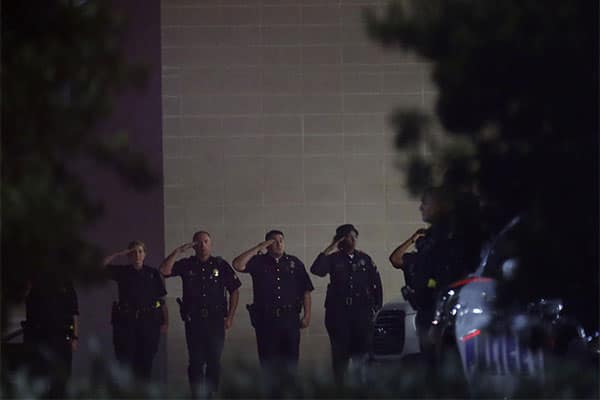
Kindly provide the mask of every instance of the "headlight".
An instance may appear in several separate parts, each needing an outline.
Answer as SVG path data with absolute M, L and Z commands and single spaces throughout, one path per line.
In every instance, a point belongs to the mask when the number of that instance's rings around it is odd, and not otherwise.
M 458 296 L 454 289 L 450 289 L 441 296 L 438 302 L 432 323 L 434 325 L 439 325 L 443 323 L 447 324 L 453 322 L 456 311 L 455 307 L 456 305 Z

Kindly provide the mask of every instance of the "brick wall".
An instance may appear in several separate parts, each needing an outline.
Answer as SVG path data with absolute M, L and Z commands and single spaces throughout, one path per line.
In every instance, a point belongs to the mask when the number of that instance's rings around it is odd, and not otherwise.
M 161 1 L 163 130 L 165 190 L 165 237 L 167 254 L 176 246 L 190 240 L 194 230 L 205 229 L 212 233 L 215 253 L 231 261 L 234 256 L 262 240 L 266 231 L 274 227 L 285 232 L 288 252 L 299 256 L 309 267 L 316 256 L 330 241 L 338 224 L 354 223 L 360 231 L 358 247 L 372 255 L 382 274 L 385 300 L 398 295 L 404 278 L 386 262 L 391 250 L 421 225 L 417 201 L 406 194 L 393 143 L 394 134 L 387 120 L 396 106 L 419 107 L 431 111 L 435 93 L 429 77 L 429 64 L 399 50 L 385 51 L 365 36 L 360 10 L 367 5 L 382 7 L 382 1 L 274 0 L 250 1 L 234 0 L 165 0 Z M 329 362 L 329 344 L 323 322 L 326 279 L 313 277 L 313 323 L 302 335 L 301 356 L 303 366 Z M 243 275 L 239 314 L 226 343 L 224 358 L 226 364 L 241 354 L 256 362 L 255 340 L 244 305 L 251 302 L 251 280 Z M 174 298 L 182 293 L 179 279 L 167 281 L 172 313 L 168 345 L 170 381 L 174 384 L 185 383 L 186 352 L 182 324 L 177 317 Z

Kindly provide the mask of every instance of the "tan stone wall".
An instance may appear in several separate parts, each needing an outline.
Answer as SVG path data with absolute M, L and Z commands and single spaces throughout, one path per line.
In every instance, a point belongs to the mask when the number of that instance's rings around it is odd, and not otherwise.
M 387 120 L 395 106 L 419 107 L 431 111 L 435 93 L 429 77 L 429 65 L 399 50 L 385 51 L 366 37 L 361 19 L 361 8 L 366 5 L 382 6 L 382 1 L 272 0 L 253 1 L 231 0 L 163 0 L 162 5 L 162 71 L 166 252 L 191 239 L 192 233 L 200 228 L 212 232 L 215 253 L 229 260 L 247 248 L 261 241 L 266 231 L 274 227 L 285 232 L 288 252 L 301 258 L 308 267 L 333 236 L 336 225 L 353 222 L 360 230 L 359 247 L 371 255 L 381 270 L 385 300 L 398 295 L 404 279 L 386 260 L 396 245 L 421 225 L 417 202 L 406 195 L 393 144 L 394 133 Z M 329 344 L 323 322 L 325 279 L 313 277 L 313 322 L 302 334 L 301 354 L 302 364 L 329 363 Z M 257 362 L 254 333 L 249 324 L 245 304 L 252 302 L 250 277 L 244 275 L 238 317 L 225 345 L 225 368 L 240 353 Z M 180 279 L 171 279 L 167 282 L 171 307 L 171 331 L 168 338 L 169 378 L 174 385 L 186 382 L 185 339 L 174 301 L 181 292 Z

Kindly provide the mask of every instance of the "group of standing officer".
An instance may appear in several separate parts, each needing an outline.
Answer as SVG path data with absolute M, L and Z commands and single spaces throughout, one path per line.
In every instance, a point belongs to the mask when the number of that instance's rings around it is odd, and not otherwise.
M 131 242 L 127 249 L 108 256 L 103 262 L 109 277 L 118 284 L 119 300 L 113 304 L 112 317 L 114 346 L 117 359 L 130 368 L 139 377 L 146 379 L 150 377 L 153 359 L 157 351 L 161 332 L 167 332 L 168 314 L 164 299 L 166 292 L 163 279 L 178 276 L 182 279 L 183 299 L 178 299 L 181 317 L 184 322 L 189 361 L 188 376 L 194 396 L 203 380 L 209 393 L 216 391 L 219 385 L 220 365 L 226 330 L 231 328 L 238 305 L 240 281 L 231 267 L 223 258 L 212 256 L 212 239 L 207 231 L 199 231 L 194 234 L 192 242 L 177 247 L 161 264 L 158 270 L 145 265 L 146 247 L 141 241 Z M 311 292 L 314 288 L 303 262 L 298 257 L 286 253 L 284 232 L 273 230 L 266 234 L 264 241 L 237 256 L 232 263 L 236 271 L 251 274 L 253 286 L 253 303 L 247 306 L 255 332 L 260 363 L 265 370 L 296 369 L 299 357 L 300 330 L 309 326 L 311 319 Z M 352 225 L 346 224 L 337 228 L 333 240 L 316 258 L 309 271 L 320 277 L 329 276 L 325 305 L 325 324 L 330 340 L 334 376 L 338 384 L 342 383 L 350 358 L 363 356 L 367 351 L 373 315 L 382 305 L 382 283 L 376 266 L 369 255 L 356 249 L 358 230 Z M 456 237 L 450 227 L 444 193 L 433 188 L 423 196 L 421 210 L 424 221 L 432 224 L 428 230 L 419 230 L 397 248 L 389 258 L 393 266 L 404 270 L 406 283 L 403 294 L 418 312 L 417 323 L 421 337 L 432 317 L 436 292 L 465 272 L 458 268 L 464 260 L 464 254 L 457 254 Z M 32 284 L 28 300 L 28 320 L 26 336 L 30 342 L 44 320 L 48 326 L 53 325 L 63 348 L 65 371 L 69 372 L 71 351 L 77 348 L 77 299 L 71 283 L 56 284 L 53 293 L 38 290 L 36 284 Z M 51 309 L 64 311 L 59 317 L 41 309 L 47 297 L 64 303 Z M 113 265 L 112 260 L 126 254 L 131 261 L 124 265 Z M 181 258 L 192 247 L 196 255 Z M 408 252 L 415 244 L 417 252 Z
M 232 264 L 236 271 L 250 274 L 253 286 L 253 303 L 247 306 L 256 335 L 258 354 L 261 366 L 270 373 L 293 372 L 297 367 L 299 358 L 300 330 L 309 326 L 311 319 L 311 293 L 314 288 L 303 262 L 297 257 L 285 252 L 285 237 L 282 231 L 272 230 L 265 235 L 265 240 L 234 258 Z M 209 394 L 219 388 L 220 360 L 224 344 L 224 332 L 232 326 L 238 303 L 240 281 L 226 260 L 211 255 L 212 245 L 210 234 L 201 230 L 193 235 L 193 241 L 177 248 L 161 263 L 160 272 L 165 277 L 181 276 L 183 286 L 183 301 L 178 300 L 185 327 L 189 361 L 188 374 L 193 394 L 197 394 L 199 385 L 204 380 Z M 331 244 L 316 259 L 310 269 L 315 275 L 322 277 L 330 275 L 326 304 L 326 325 L 330 338 L 336 382 L 341 383 L 350 358 L 363 355 L 367 351 L 368 335 L 374 311 L 382 306 L 382 285 L 376 266 L 367 254 L 355 249 L 358 232 L 354 226 L 347 224 L 339 227 Z M 196 255 L 175 261 L 178 257 L 193 247 Z
M 115 354 L 118 361 L 130 369 L 139 378 L 149 380 L 161 333 L 168 331 L 168 313 L 164 298 L 166 292 L 163 279 L 178 276 L 182 279 L 183 299 L 178 299 L 181 317 L 184 322 L 189 361 L 188 376 L 193 395 L 197 395 L 199 386 L 204 380 L 208 393 L 214 392 L 219 385 L 221 355 L 224 347 L 225 331 L 232 326 L 238 303 L 241 283 L 231 266 L 223 259 L 212 255 L 212 241 L 209 232 L 201 231 L 194 234 L 192 242 L 178 247 L 161 263 L 159 270 L 145 265 L 146 247 L 141 241 L 132 241 L 125 250 L 110 255 L 102 261 L 108 276 L 118 284 L 118 302 L 113 303 L 111 319 Z M 251 274 L 253 285 L 253 303 L 247 306 L 256 335 L 258 353 L 261 365 L 266 370 L 296 369 L 299 358 L 300 330 L 309 326 L 311 319 L 311 292 L 314 288 L 303 262 L 298 257 L 286 253 L 284 232 L 273 230 L 266 234 L 264 241 L 239 255 L 232 263 L 236 271 Z M 373 312 L 381 307 L 382 297 L 381 281 L 375 265 L 367 254 L 355 249 L 358 232 L 354 226 L 347 224 L 339 227 L 332 242 L 316 259 L 309 270 L 317 276 L 330 276 L 326 300 L 326 326 L 330 338 L 334 372 L 337 382 L 341 382 L 350 358 L 365 354 Z M 70 373 L 72 351 L 77 348 L 78 338 L 77 317 L 78 313 L 77 298 L 72 283 L 60 282 L 55 285 L 33 281 L 27 299 L 26 342 L 50 342 L 62 361 L 57 386 L 60 394 Z M 113 264 L 113 260 L 123 256 L 130 258 L 128 263 Z M 196 255 L 176 260 L 192 247 Z
M 209 232 L 201 231 L 195 233 L 191 242 L 179 246 L 162 262 L 158 271 L 144 264 L 146 249 L 142 242 L 134 241 L 124 250 L 108 256 L 103 262 L 110 276 L 118 284 L 119 300 L 113 306 L 112 321 L 115 352 L 118 360 L 130 368 L 140 378 L 149 379 L 161 332 L 167 331 L 168 315 L 164 299 L 166 292 L 161 275 L 165 278 L 178 276 L 182 279 L 183 299 L 178 299 L 181 317 L 184 322 L 188 354 L 188 376 L 193 396 L 198 395 L 202 382 L 208 395 L 218 389 L 220 374 L 220 362 L 225 340 L 225 331 L 231 328 L 238 305 L 240 281 L 231 267 L 224 259 L 212 255 L 212 240 Z M 295 371 L 299 360 L 300 330 L 309 326 L 311 319 L 311 293 L 314 288 L 303 262 L 296 256 L 286 253 L 284 232 L 273 230 L 267 233 L 264 241 L 237 256 L 232 263 L 236 271 L 251 274 L 253 286 L 253 303 L 247 306 L 256 335 L 258 354 L 261 366 L 268 372 Z M 347 224 L 339 227 L 331 244 L 315 260 L 309 271 L 320 277 L 330 275 L 326 303 L 326 326 L 330 337 L 334 372 L 337 382 L 341 383 L 350 358 L 364 354 L 367 350 L 369 329 L 374 311 L 382 306 L 382 285 L 376 266 L 367 254 L 355 249 L 358 232 L 354 226 Z M 113 259 L 127 254 L 130 259 L 129 265 L 112 265 Z M 184 253 L 193 248 L 196 255 L 180 258 Z

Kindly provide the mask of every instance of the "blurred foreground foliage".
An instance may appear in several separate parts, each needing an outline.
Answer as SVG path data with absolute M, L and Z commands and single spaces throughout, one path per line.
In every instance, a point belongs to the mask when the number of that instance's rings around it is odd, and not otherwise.
M 101 134 L 99 129 L 110 115 L 111 101 L 119 91 L 133 85 L 141 88 L 147 76 L 146 68 L 126 63 L 120 50 L 125 22 L 114 14 L 111 2 L 95 1 L 51 0 L 42 3 L 17 0 L 2 1 L 2 161 L 1 199 L 2 205 L 2 318 L 5 322 L 9 306 L 22 299 L 25 282 L 34 272 L 50 278 L 74 279 L 83 282 L 91 282 L 98 277 L 99 250 L 84 238 L 85 231 L 101 213 L 103 207 L 88 195 L 82 176 L 77 171 L 78 163 L 92 160 L 115 172 L 135 189 L 146 189 L 158 181 L 140 153 L 129 148 L 126 135 Z
M 320 365 L 302 369 L 294 376 L 284 369 L 278 369 L 274 375 L 266 376 L 255 363 L 248 360 L 239 359 L 224 368 L 220 388 L 215 397 L 243 399 L 254 398 L 345 398 L 465 398 L 473 396 L 477 398 L 502 398 L 506 396 L 504 389 L 493 382 L 481 382 L 469 389 L 461 376 L 462 370 L 459 365 L 445 365 L 436 373 L 431 373 L 421 359 L 406 360 L 402 363 L 393 362 L 352 370 L 343 386 L 337 387 L 334 383 L 329 365 Z M 153 399 L 190 397 L 188 384 L 168 386 L 138 381 L 126 370 L 114 363 L 103 361 L 102 354 L 95 352 L 92 373 L 87 379 L 69 382 L 65 398 L 148 398 Z M 563 363 L 547 370 L 543 381 L 525 378 L 517 383 L 512 398 L 598 398 L 598 376 L 592 370 L 582 370 L 575 365 Z M 12 375 L 11 384 L 3 387 L 1 395 L 8 398 L 39 398 L 46 383 L 41 379 L 32 379 L 23 369 Z
M 562 298 L 588 330 L 598 330 L 598 282 L 598 1 L 514 0 L 492 1 L 468 0 L 402 0 L 391 2 L 383 9 L 367 9 L 364 16 L 370 36 L 390 50 L 400 48 L 414 53 L 430 65 L 438 96 L 434 116 L 418 110 L 398 110 L 393 120 L 397 128 L 397 147 L 411 155 L 405 167 L 407 184 L 415 195 L 431 184 L 443 184 L 457 188 L 473 188 L 480 195 L 483 207 L 482 228 L 490 234 L 519 212 L 527 217 L 517 244 L 516 255 L 522 264 L 515 279 L 501 286 L 500 303 L 506 305 L 515 301 L 522 304 L 540 298 Z

